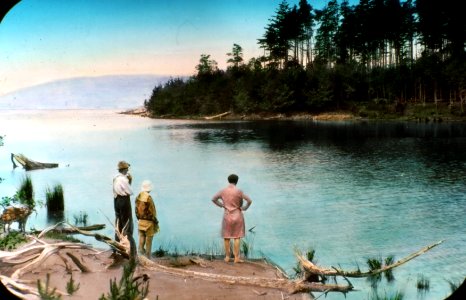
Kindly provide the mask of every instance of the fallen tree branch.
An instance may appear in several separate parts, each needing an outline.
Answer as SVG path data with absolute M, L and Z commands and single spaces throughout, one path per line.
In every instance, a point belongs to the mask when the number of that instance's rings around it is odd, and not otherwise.
M 43 249 L 39 256 L 38 256 L 33 260 L 24 266 L 18 269 L 12 274 L 11 278 L 16 279 L 20 277 L 30 269 L 33 269 L 37 265 L 42 263 L 51 255 L 57 252 L 61 249 L 66 248 L 70 248 L 92 249 L 92 247 L 88 245 L 82 244 L 63 242 L 64 243 L 48 244 L 43 246 Z
M 79 233 L 88 236 L 92 236 L 97 240 L 105 243 L 112 247 L 112 248 L 120 254 L 125 258 L 129 259 L 130 257 L 128 249 L 125 246 L 118 242 L 104 235 L 96 233 L 94 233 L 84 230 L 79 229 L 70 225 L 75 230 Z
M 227 115 L 231 113 L 229 112 L 225 112 L 217 115 L 205 117 L 203 118 L 207 120 L 217 119 Z
M 148 269 L 178 276 L 187 276 L 210 281 L 233 284 L 237 284 L 267 288 L 271 288 L 284 290 L 291 294 L 297 293 L 316 292 L 322 292 L 328 290 L 332 291 L 347 292 L 352 290 L 353 288 L 348 286 L 334 285 L 330 285 L 318 283 L 312 283 L 299 280 L 291 280 L 280 278 L 271 278 L 249 277 L 207 273 L 175 268 L 165 266 L 158 264 L 144 256 L 139 256 L 138 258 L 141 266 Z
M 298 260 L 304 269 L 311 274 L 329 276 L 340 276 L 357 278 L 362 277 L 367 277 L 379 274 L 385 272 L 401 265 L 428 251 L 443 242 L 442 240 L 431 245 L 425 247 L 416 252 L 411 254 L 404 258 L 399 260 L 396 262 L 378 269 L 372 270 L 365 272 L 361 272 L 360 270 L 352 271 L 347 271 L 339 269 L 332 267 L 332 269 L 320 267 L 314 264 L 308 260 L 300 253 L 296 251 L 295 256 L 296 254 Z

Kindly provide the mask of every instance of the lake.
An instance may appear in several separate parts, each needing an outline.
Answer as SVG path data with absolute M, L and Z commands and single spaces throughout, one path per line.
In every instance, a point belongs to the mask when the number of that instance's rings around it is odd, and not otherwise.
M 282 267 L 291 275 L 296 264 L 294 249 L 315 249 L 317 264 L 327 267 L 336 266 L 350 270 L 367 270 L 366 259 L 392 255 L 398 260 L 430 244 L 443 240 L 442 244 L 394 270 L 395 281 L 388 284 L 384 278 L 377 289 L 381 295 L 402 291 L 407 299 L 442 299 L 450 293 L 449 281 L 459 285 L 466 274 L 466 124 L 452 123 L 369 122 L 359 121 L 331 122 L 297 121 L 213 121 L 159 120 L 119 114 L 110 110 L 78 110 L 74 111 L 0 111 L 0 135 L 4 135 L 4 146 L 0 148 L 0 196 L 12 196 L 25 176 L 30 174 L 34 187 L 36 200 L 45 202 L 45 189 L 62 183 L 65 194 L 65 217 L 71 224 L 80 213 L 88 214 L 88 224 L 104 223 L 108 226 L 102 233 L 113 237 L 113 229 L 108 219 L 113 220 L 112 180 L 119 160 L 130 162 L 135 194 L 139 192 L 142 181 L 149 178 L 153 183 L 161 230 L 154 239 L 153 250 L 162 247 L 173 251 L 222 252 L 220 233 L 222 210 L 211 203 L 211 197 L 227 184 L 227 176 L 233 172 L 239 175 L 238 187 L 252 198 L 253 204 L 245 214 L 247 230 L 253 228 L 246 237 L 255 257 L 265 256 Z M 60 163 L 59 168 L 25 172 L 22 168 L 12 169 L 9 153 L 21 153 L 36 161 Z M 370 283 L 365 279 L 351 279 L 357 291 L 348 294 L 330 293 L 325 299 L 370 299 Z M 43 207 L 31 216 L 26 227 L 40 229 L 52 223 Z M 422 273 L 430 282 L 430 290 L 423 294 L 418 293 L 416 285 Z M 104 248 L 104 244 L 88 239 L 82 239 Z M 342 278 L 337 283 L 347 284 Z

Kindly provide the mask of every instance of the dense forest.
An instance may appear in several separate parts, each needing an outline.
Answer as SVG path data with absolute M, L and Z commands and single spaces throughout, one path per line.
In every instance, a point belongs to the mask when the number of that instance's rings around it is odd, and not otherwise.
M 422 0 L 362 0 L 356 5 L 349 5 L 347 0 L 340 2 L 332 0 L 321 10 L 314 9 L 306 0 L 300 0 L 298 5 L 291 6 L 286 0 L 281 2 L 269 20 L 262 37 L 258 38 L 258 46 L 264 50 L 263 55 L 244 62 L 242 46 L 234 44 L 228 55 L 228 66 L 226 70 L 219 69 L 215 60 L 208 54 L 202 54 L 196 67 L 197 74 L 187 78 L 172 78 L 164 84 L 155 87 L 150 98 L 145 101 L 146 109 L 155 116 L 194 116 L 214 114 L 229 111 L 237 114 L 313 112 L 357 109 L 362 116 L 364 108 L 376 107 L 391 111 L 396 114 L 403 114 L 408 105 L 446 107 L 451 113 L 464 116 L 464 105 L 466 101 L 466 28 L 461 1 L 447 0 L 442 1 Z

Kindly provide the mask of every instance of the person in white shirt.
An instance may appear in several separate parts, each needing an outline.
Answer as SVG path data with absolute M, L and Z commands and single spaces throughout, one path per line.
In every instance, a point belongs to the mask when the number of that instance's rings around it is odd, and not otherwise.
M 120 161 L 117 166 L 119 172 L 113 179 L 113 193 L 114 199 L 115 221 L 118 225 L 118 230 L 125 235 L 133 235 L 133 226 L 132 211 L 130 197 L 133 193 L 131 188 L 132 176 L 128 173 L 130 164 L 124 161 Z M 117 234 L 115 234 L 115 240 L 119 241 Z M 122 230 L 126 226 L 124 233 Z

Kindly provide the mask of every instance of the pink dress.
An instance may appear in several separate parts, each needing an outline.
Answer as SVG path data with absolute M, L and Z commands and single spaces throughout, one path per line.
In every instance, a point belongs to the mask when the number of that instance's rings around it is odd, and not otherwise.
M 235 185 L 231 184 L 225 188 L 214 195 L 213 200 L 223 199 L 222 200 L 224 207 L 224 213 L 222 225 L 222 234 L 223 238 L 241 238 L 245 236 L 245 223 L 242 210 L 241 209 L 243 203 L 243 199 L 250 200 L 248 196 L 246 195 L 239 189 Z

